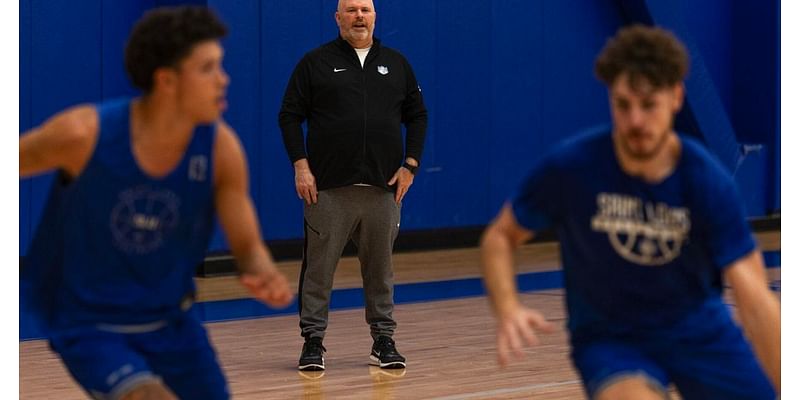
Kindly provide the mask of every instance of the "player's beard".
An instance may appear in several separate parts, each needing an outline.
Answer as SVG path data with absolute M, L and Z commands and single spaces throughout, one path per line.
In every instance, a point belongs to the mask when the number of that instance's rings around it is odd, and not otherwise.
M 636 133 L 627 132 L 620 135 L 621 149 L 624 154 L 629 157 L 638 161 L 647 161 L 658 155 L 666 145 L 669 137 L 670 129 L 667 129 L 658 136 L 656 144 L 650 149 L 646 148 L 642 150 L 636 149 L 630 143 L 630 137 Z

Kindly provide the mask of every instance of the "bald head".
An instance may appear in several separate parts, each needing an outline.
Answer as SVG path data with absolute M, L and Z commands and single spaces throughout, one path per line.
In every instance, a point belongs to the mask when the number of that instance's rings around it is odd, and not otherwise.
M 338 2 L 337 11 L 341 11 L 346 7 L 350 5 L 349 3 L 367 3 L 369 7 L 373 9 L 374 11 L 374 5 L 373 1 L 364 1 L 344 0 L 339 0 Z
M 376 14 L 374 8 L 373 0 L 339 0 L 335 18 L 337 24 L 342 38 L 355 48 L 367 48 L 372 45 Z

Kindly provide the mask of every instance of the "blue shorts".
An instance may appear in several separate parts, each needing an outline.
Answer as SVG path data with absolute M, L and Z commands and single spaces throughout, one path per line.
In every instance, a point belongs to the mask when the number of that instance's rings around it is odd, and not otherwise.
M 226 382 L 204 329 L 193 313 L 185 313 L 176 320 L 148 326 L 128 327 L 124 329 L 117 327 L 97 327 L 71 330 L 52 334 L 50 338 L 50 347 L 58 353 L 72 376 L 94 399 L 117 399 L 141 384 L 161 381 L 181 399 L 229 399 L 229 394 Z M 146 330 L 150 327 L 157 329 L 144 332 L 135 332 Z
M 759 365 L 749 345 L 745 340 L 740 330 L 731 320 L 711 328 L 703 327 L 703 332 L 683 333 L 673 331 L 673 335 L 660 334 L 656 336 L 623 340 L 600 340 L 577 344 L 573 343 L 572 360 L 582 379 L 589 398 L 593 398 L 603 389 L 623 378 L 634 376 L 642 376 L 652 384 L 664 390 L 673 382 L 684 399 L 723 400 L 754 399 L 774 400 L 776 396 L 771 384 Z

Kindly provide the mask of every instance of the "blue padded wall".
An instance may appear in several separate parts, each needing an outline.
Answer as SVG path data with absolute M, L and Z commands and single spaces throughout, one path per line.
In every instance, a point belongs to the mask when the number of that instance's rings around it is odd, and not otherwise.
M 693 2 L 689 0 L 666 2 L 655 0 L 620 1 L 626 19 L 661 25 L 674 31 L 686 44 L 691 56 L 690 74 L 686 81 L 687 93 L 686 105 L 677 125 L 701 137 L 720 160 L 734 176 L 750 215 L 763 215 L 779 209 L 780 171 L 773 159 L 779 158 L 779 132 L 776 112 L 779 108 L 779 59 L 779 31 L 774 28 L 779 14 L 777 1 L 761 2 L 750 0 Z
M 780 6 L 777 0 L 764 1 L 738 0 L 731 3 L 732 17 L 736 27 L 732 31 L 731 42 L 736 44 L 732 48 L 731 54 L 730 73 L 732 77 L 731 104 L 730 115 L 741 143 L 765 145 L 761 172 L 748 178 L 752 181 L 763 181 L 764 190 L 755 191 L 763 196 L 763 207 L 751 204 L 750 211 L 755 214 L 762 210 L 772 211 L 780 209 L 780 51 Z M 740 187 L 754 188 L 754 186 L 740 182 Z
M 428 112 L 429 129 L 422 158 L 423 172 L 415 178 L 413 188 L 403 200 L 402 219 L 401 229 L 423 226 L 428 218 L 435 217 L 425 210 L 436 206 L 436 186 L 442 170 L 441 159 L 437 151 L 436 134 L 440 119 L 438 110 L 439 102 L 436 64 L 428 61 L 436 59 L 439 42 L 432 39 L 437 37 L 437 3 L 425 0 L 409 0 L 402 2 L 381 2 L 377 17 L 379 21 L 375 34 L 388 46 L 399 50 L 410 62 L 420 86 Z M 437 220 L 427 221 L 433 224 L 439 224 Z
M 436 75 L 436 121 L 430 128 L 431 137 L 429 142 L 436 150 L 436 163 L 429 166 L 441 168 L 436 174 L 432 193 L 433 202 L 422 206 L 419 225 L 406 223 L 406 227 L 424 227 L 473 225 L 485 223 L 489 217 L 487 206 L 489 194 L 488 189 L 490 160 L 486 151 L 489 147 L 491 131 L 491 84 L 494 74 L 491 61 L 492 47 L 491 33 L 493 29 L 492 6 L 491 2 L 465 2 L 457 0 L 435 1 L 437 8 L 435 26 L 436 55 L 433 61 Z
M 690 75 L 688 101 L 680 119 L 690 132 L 703 138 L 735 175 L 751 215 L 761 215 L 780 207 L 779 38 L 777 1 L 763 3 L 752 0 L 665 1 L 647 0 L 576 0 L 551 2 L 520 0 L 376 0 L 377 18 L 376 36 L 386 45 L 402 52 L 413 66 L 429 111 L 429 128 L 421 171 L 403 205 L 402 230 L 462 227 L 487 223 L 537 157 L 558 141 L 580 129 L 609 121 L 605 88 L 592 76 L 593 60 L 607 38 L 623 25 L 636 20 L 654 21 L 676 31 L 688 44 L 696 63 Z M 302 237 L 302 205 L 295 194 L 293 172 L 281 140 L 277 117 L 287 80 L 302 55 L 338 35 L 333 15 L 338 0 L 293 0 L 290 4 L 274 0 L 141 1 L 79 0 L 68 2 L 25 0 L 20 7 L 20 126 L 24 131 L 67 105 L 135 94 L 125 75 L 122 59 L 125 40 L 133 22 L 151 7 L 170 4 L 209 4 L 231 28 L 225 41 L 225 66 L 231 78 L 226 119 L 239 134 L 250 164 L 251 191 L 267 240 L 290 239 Z M 24 255 L 48 188 L 48 177 L 20 181 L 20 255 Z M 209 250 L 226 251 L 227 245 L 218 230 Z
M 21 60 L 28 59 L 28 68 L 20 70 L 21 113 L 27 117 L 20 120 L 20 129 L 24 131 L 41 122 L 54 113 L 73 104 L 95 100 L 101 97 L 101 23 L 101 5 L 97 0 L 79 0 L 68 2 L 56 2 L 41 0 L 31 0 L 21 6 L 21 14 L 29 12 L 29 23 L 21 23 L 20 30 L 21 49 L 28 48 L 21 52 Z M 38 222 L 52 179 L 52 173 L 23 182 L 19 190 L 29 190 L 29 198 L 20 197 L 20 221 L 27 221 L 27 226 L 20 226 L 20 247 L 21 255 L 25 254 L 34 227 Z
M 128 36 L 133 25 L 142 15 L 147 10 L 157 5 L 156 1 L 152 0 L 127 1 L 111 0 L 101 0 L 102 17 L 100 24 L 102 31 L 100 48 L 102 60 L 101 67 L 102 71 L 101 78 L 102 85 L 101 90 L 103 99 L 134 95 L 138 93 L 129 82 L 124 65 L 124 49 Z
M 31 126 L 31 75 L 24 72 L 31 70 L 31 54 L 32 50 L 31 37 L 32 31 L 31 27 L 32 11 L 30 2 L 20 2 L 20 44 L 19 48 L 20 68 L 19 121 L 20 129 L 25 130 Z M 30 218 L 31 210 L 31 197 L 32 183 L 30 179 L 19 182 L 19 202 L 20 206 L 19 225 L 19 254 L 23 255 L 27 253 L 31 224 Z
M 254 71 L 262 78 L 259 109 L 262 124 L 258 132 L 262 137 L 262 145 L 259 150 L 262 161 L 262 173 L 260 183 L 263 201 L 259 206 L 259 214 L 266 237 L 270 239 L 283 238 L 298 238 L 302 236 L 302 205 L 295 194 L 293 168 L 284 149 L 277 120 L 283 94 L 290 76 L 296 64 L 306 52 L 321 44 L 324 36 L 322 25 L 323 14 L 329 18 L 328 22 L 333 22 L 333 12 L 323 13 L 322 0 L 296 0 L 291 8 L 282 3 L 273 1 L 262 2 L 260 17 L 261 24 L 260 41 L 260 70 Z M 328 10 L 336 10 L 334 5 Z
M 260 52 L 260 2 L 256 0 L 234 2 L 226 1 L 209 1 L 208 5 L 216 10 L 229 28 L 228 36 L 222 41 L 225 48 L 224 66 L 231 78 L 228 90 L 229 107 L 224 116 L 225 120 L 236 130 L 245 152 L 249 166 L 251 195 L 255 204 L 261 204 L 263 196 L 260 184 L 264 163 L 259 151 L 263 136 L 261 128 L 263 117 L 260 111 L 261 95 Z M 224 250 L 228 247 L 221 232 L 217 229 L 211 243 L 211 250 Z

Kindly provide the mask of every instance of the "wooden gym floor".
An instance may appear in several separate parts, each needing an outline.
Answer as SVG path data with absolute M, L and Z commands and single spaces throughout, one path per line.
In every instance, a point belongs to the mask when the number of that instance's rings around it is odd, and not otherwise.
M 327 370 L 323 373 L 300 373 L 295 368 L 302 344 L 296 315 L 272 317 L 206 324 L 229 382 L 234 399 L 555 399 L 576 399 L 584 397 L 581 385 L 569 361 L 562 289 L 523 293 L 521 297 L 524 304 L 537 308 L 558 325 L 556 333 L 541 336 L 542 345 L 526 350 L 526 358 L 502 370 L 496 364 L 494 344 L 494 322 L 485 296 L 397 305 L 394 314 L 399 324 L 395 337 L 399 349 L 408 359 L 407 370 L 391 371 L 367 366 L 371 342 L 362 309 L 332 311 L 325 341 Z M 42 340 L 20 342 L 20 399 L 82 399 L 87 397 L 71 379 L 58 359 Z M 479 277 L 478 249 L 464 249 L 396 254 L 394 259 L 396 284 Z M 557 269 L 559 264 L 556 243 L 525 245 L 517 254 L 518 272 L 536 272 Z M 201 301 L 242 298 L 246 296 L 233 277 L 198 278 L 198 293 Z M 335 280 L 335 289 L 361 287 L 357 259 L 345 258 L 340 263 Z M 780 232 L 757 234 L 763 251 L 780 250 Z M 279 264 L 296 288 L 299 261 Z M 771 268 L 771 279 L 780 281 L 780 268 Z

